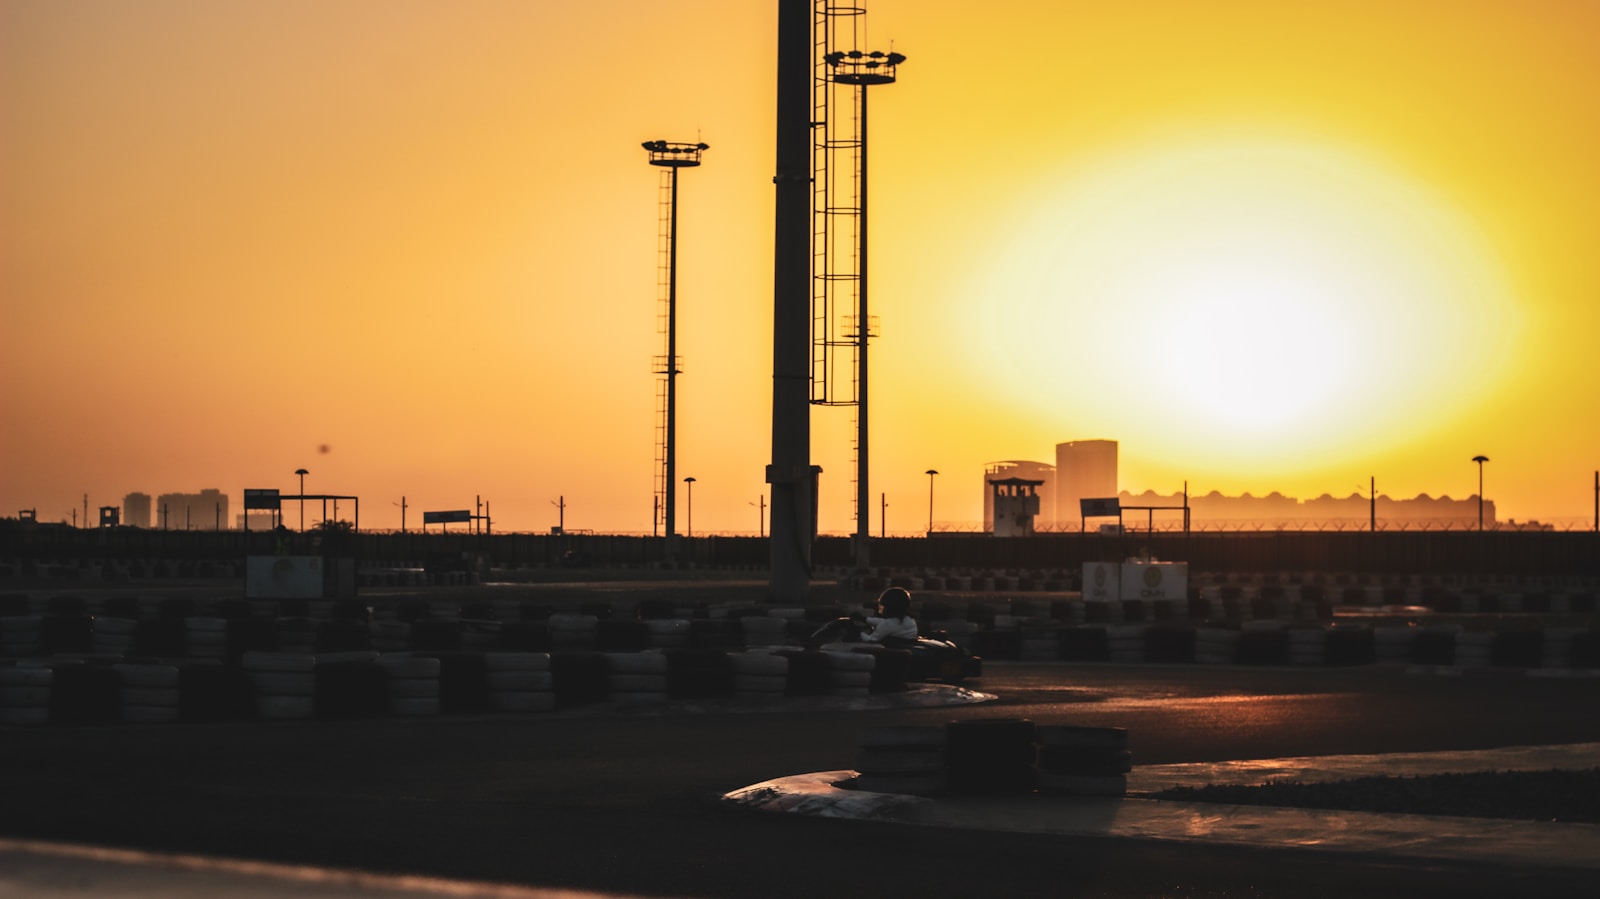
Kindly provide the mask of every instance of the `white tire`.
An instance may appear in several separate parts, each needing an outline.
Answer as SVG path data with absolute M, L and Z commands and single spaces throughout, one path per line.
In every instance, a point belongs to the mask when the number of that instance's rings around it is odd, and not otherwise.
M 550 671 L 550 657 L 548 653 L 532 652 L 485 652 L 484 657 L 485 667 L 488 672 L 531 671 Z
M 402 653 L 380 655 L 377 661 L 391 677 L 399 679 L 420 678 L 438 679 L 442 668 L 441 660 L 437 658 L 420 657 Z
M 51 686 L 12 686 L 0 687 L 0 707 L 15 707 L 48 706 L 50 700 Z
M 315 655 L 289 652 L 274 652 L 248 651 L 243 654 L 240 663 L 241 667 L 248 671 L 266 672 L 309 673 L 314 672 L 316 662 Z
M 159 665 L 118 664 L 111 667 L 118 673 L 124 687 L 163 688 L 176 688 L 179 683 L 179 671 L 176 667 Z
M 371 650 L 349 650 L 316 654 L 314 658 L 317 665 L 348 663 L 368 663 L 375 662 L 380 654 Z
M 316 679 L 314 674 L 276 671 L 251 671 L 249 676 L 260 694 L 275 696 L 302 696 L 309 697 L 314 694 Z
M 48 687 L 53 681 L 53 669 L 37 667 L 16 667 L 14 668 L 0 668 L 0 686 L 43 686 Z
M 769 676 L 783 677 L 788 673 L 789 661 L 786 657 L 770 653 L 747 652 L 743 653 L 732 653 L 729 657 L 734 675 Z
M 43 705 L 33 706 L 8 706 L 0 705 L 0 723 L 14 725 L 45 724 L 49 722 L 49 708 Z
M 874 668 L 875 658 L 869 653 L 845 651 L 828 651 L 824 653 L 828 658 L 829 664 L 834 671 L 865 671 L 869 672 Z

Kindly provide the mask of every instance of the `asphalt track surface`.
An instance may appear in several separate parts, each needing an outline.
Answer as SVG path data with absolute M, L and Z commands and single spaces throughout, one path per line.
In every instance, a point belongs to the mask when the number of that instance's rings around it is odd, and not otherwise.
M 668 714 L 621 713 L 598 707 L 543 714 L 320 722 L 0 729 L 0 833 L 2 837 L 616 894 L 702 897 L 935 896 L 1263 897 L 1600 896 L 1595 871 L 1386 860 L 1328 853 L 928 827 L 759 813 L 722 801 L 723 793 L 774 777 L 851 767 L 860 729 L 885 724 L 941 724 L 959 717 L 1027 717 L 1037 722 L 1127 727 L 1136 765 L 1335 754 L 1471 749 L 1600 741 L 1600 678 L 1533 678 L 1509 673 L 1446 677 L 1389 667 L 1316 669 L 991 663 L 980 685 L 999 701 L 972 707 L 867 711 L 812 708 L 740 713 L 708 707 Z

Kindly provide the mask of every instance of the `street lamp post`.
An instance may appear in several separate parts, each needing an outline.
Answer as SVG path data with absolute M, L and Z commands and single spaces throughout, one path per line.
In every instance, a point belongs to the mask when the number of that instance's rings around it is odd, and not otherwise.
M 692 537 L 692 491 L 696 478 L 690 476 L 683 479 L 687 486 L 686 505 L 686 536 Z
M 299 477 L 299 527 L 300 531 L 304 532 L 304 478 L 309 472 L 303 468 L 295 470 L 295 474 Z
M 1478 528 L 1481 533 L 1484 529 L 1484 504 L 1483 481 L 1483 464 L 1489 461 L 1488 457 L 1481 455 L 1477 455 L 1471 460 L 1478 464 L 1479 483 L 1478 488 Z
M 764 538 L 765 534 L 764 527 L 765 523 L 766 509 L 765 495 L 758 496 L 758 503 L 750 503 L 747 505 L 758 506 L 758 537 Z
M 930 469 L 925 472 L 929 477 L 929 511 L 927 532 L 930 536 L 932 532 L 934 501 L 934 477 L 940 473 L 936 470 Z

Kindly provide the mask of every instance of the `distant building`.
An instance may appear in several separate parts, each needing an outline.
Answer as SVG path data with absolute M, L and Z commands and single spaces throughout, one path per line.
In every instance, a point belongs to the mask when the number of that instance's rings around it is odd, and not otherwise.
M 123 502 L 123 521 L 125 525 L 142 528 L 150 528 L 152 520 L 152 499 L 150 495 L 139 492 L 135 492 L 125 495 Z
M 1080 500 L 1088 498 L 1108 498 L 1118 496 L 1118 442 L 1110 440 L 1096 439 L 1056 444 L 1056 457 L 1054 487 L 1054 512 L 1052 519 L 1056 527 L 1063 530 L 1076 529 L 1081 521 Z
M 984 510 L 983 531 L 994 532 L 995 526 L 994 491 L 990 485 L 995 481 L 1011 478 L 1026 479 L 1036 484 L 1036 494 L 1039 500 L 1040 514 L 1036 522 L 1042 524 L 1048 524 L 1054 508 L 1054 495 L 1055 467 L 1047 463 L 1021 460 L 1009 460 L 990 463 L 985 466 L 983 493 Z
M 230 521 L 228 496 L 216 489 L 208 488 L 197 494 L 170 493 L 159 496 L 156 503 L 157 527 L 173 530 L 220 530 Z

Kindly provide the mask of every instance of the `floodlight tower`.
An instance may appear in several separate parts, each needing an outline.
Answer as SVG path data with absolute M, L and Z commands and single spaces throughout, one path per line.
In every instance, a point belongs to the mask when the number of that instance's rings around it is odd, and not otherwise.
M 897 52 L 853 50 L 828 52 L 825 59 L 834 82 L 854 86 L 857 99 L 857 121 L 859 156 L 857 161 L 859 226 L 858 230 L 857 265 L 858 291 L 855 325 L 857 432 L 856 563 L 861 567 L 869 563 L 868 546 L 870 537 L 868 341 L 871 334 L 868 299 L 868 203 L 869 199 L 868 180 L 868 87 L 895 83 L 898 66 L 907 58 Z
M 675 535 L 676 376 L 681 372 L 677 351 L 676 306 L 677 215 L 678 173 L 680 169 L 700 166 L 702 153 L 710 147 L 703 142 L 690 143 L 655 140 L 642 143 L 651 166 L 663 167 L 658 188 L 659 229 L 658 238 L 658 330 L 664 335 L 665 353 L 656 359 L 655 372 L 659 377 L 657 395 L 658 438 L 655 481 L 656 515 L 653 519 L 653 529 L 664 520 L 664 533 L 670 543 Z

